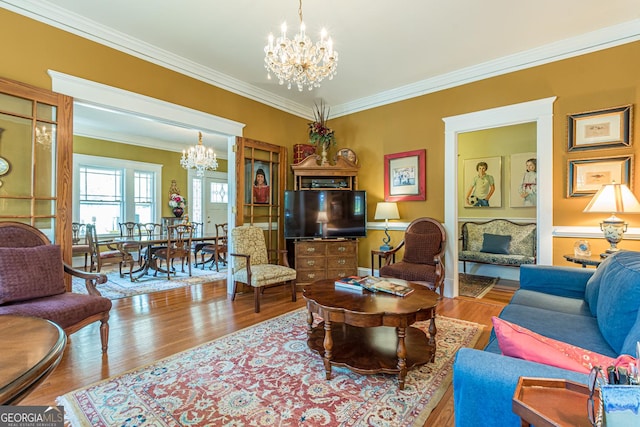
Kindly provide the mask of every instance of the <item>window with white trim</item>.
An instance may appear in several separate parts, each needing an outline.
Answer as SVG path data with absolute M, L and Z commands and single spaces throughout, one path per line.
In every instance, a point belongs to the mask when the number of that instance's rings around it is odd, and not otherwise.
M 161 193 L 160 189 L 162 165 L 118 159 L 74 154 L 74 163 L 73 214 L 74 221 L 82 223 L 95 223 L 98 234 L 119 234 L 119 223 L 128 221 L 140 223 L 155 222 L 160 222 L 161 212 Z

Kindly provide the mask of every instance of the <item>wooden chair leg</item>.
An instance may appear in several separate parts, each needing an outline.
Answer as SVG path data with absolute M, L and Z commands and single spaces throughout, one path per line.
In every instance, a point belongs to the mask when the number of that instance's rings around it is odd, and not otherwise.
M 237 291 L 237 281 L 234 280 L 233 283 L 233 289 L 232 296 L 231 300 L 234 302 Z
M 108 348 L 109 330 L 108 318 L 106 319 L 102 319 L 101 322 L 100 329 L 100 333 L 102 348 L 102 353 L 106 353 Z

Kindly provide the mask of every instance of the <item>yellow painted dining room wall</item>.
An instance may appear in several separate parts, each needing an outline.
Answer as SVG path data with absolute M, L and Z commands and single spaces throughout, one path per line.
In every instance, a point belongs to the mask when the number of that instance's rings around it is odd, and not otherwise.
M 627 104 L 638 105 L 640 94 L 640 41 L 471 83 L 333 119 L 329 123 L 335 130 L 339 148 L 350 147 L 356 152 L 360 160 L 359 188 L 368 191 L 368 218 L 373 221 L 376 202 L 383 200 L 383 155 L 425 148 L 427 168 L 426 201 L 399 203 L 401 218 L 406 221 L 422 216 L 430 216 L 442 221 L 444 213 L 444 124 L 441 118 L 543 98 L 555 96 L 553 127 L 553 175 L 554 225 L 596 226 L 601 219 L 599 215 L 581 213 L 588 200 L 566 197 L 567 159 L 611 156 L 635 151 L 636 143 L 629 149 L 583 151 L 578 153 L 567 153 L 566 114 L 600 109 Z M 278 110 L 164 68 L 0 8 L 0 39 L 5 40 L 0 68 L 0 76 L 48 89 L 52 84 L 46 71 L 50 69 L 156 98 L 240 122 L 245 123 L 244 136 L 289 147 L 289 160 L 292 159 L 292 144 L 306 142 L 307 120 Z M 369 265 L 369 249 L 380 245 L 382 235 L 381 231 L 371 231 L 359 246 L 359 266 Z M 566 245 L 554 239 L 554 262 L 558 263 Z M 633 228 L 640 224 L 640 217 L 624 216 Z M 401 239 L 402 233 L 393 231 L 393 244 Z M 638 120 L 633 121 L 633 134 L 638 134 Z M 633 187 L 638 190 L 638 176 L 633 176 Z

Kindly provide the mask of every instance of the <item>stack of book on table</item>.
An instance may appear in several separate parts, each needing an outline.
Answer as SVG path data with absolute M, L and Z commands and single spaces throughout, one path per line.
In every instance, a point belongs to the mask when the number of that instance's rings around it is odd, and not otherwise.
M 339 279 L 335 281 L 336 288 L 361 292 L 364 290 L 375 292 L 379 291 L 388 293 L 399 296 L 406 296 L 413 292 L 413 288 L 409 286 L 408 282 L 400 279 L 390 278 L 383 278 L 371 276 L 362 277 L 354 276 L 350 276 Z

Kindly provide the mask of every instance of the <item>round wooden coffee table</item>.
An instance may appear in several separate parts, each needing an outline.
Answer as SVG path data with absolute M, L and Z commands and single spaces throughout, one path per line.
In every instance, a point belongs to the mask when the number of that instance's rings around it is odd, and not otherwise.
M 387 373 L 398 374 L 399 389 L 403 390 L 407 369 L 434 361 L 436 349 L 436 330 L 435 319 L 438 294 L 418 284 L 409 284 L 416 290 L 408 296 L 400 297 L 388 293 L 337 289 L 332 278 L 315 282 L 305 288 L 303 297 L 307 300 L 308 318 L 308 344 L 311 349 L 318 352 L 323 358 L 327 379 L 331 378 L 331 365 L 346 367 L 360 374 Z M 420 330 L 409 326 L 420 320 L 430 320 L 429 336 Z M 314 328 L 313 324 L 313 312 L 324 320 Z
M 59 326 L 48 320 L 38 318 L 9 315 L 1 315 L 0 320 L 0 334 L 3 344 L 3 351 L 0 357 L 0 405 L 15 405 L 47 377 L 59 363 L 62 358 L 67 341 L 65 333 Z

